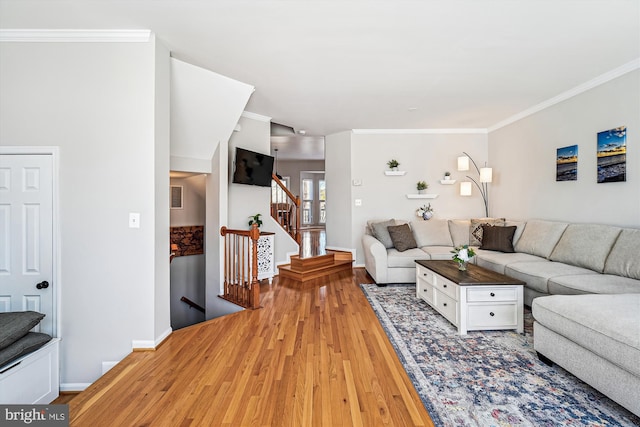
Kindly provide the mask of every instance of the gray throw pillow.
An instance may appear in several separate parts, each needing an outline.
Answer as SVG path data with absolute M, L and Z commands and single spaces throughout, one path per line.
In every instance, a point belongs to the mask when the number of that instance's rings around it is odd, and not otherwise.
M 483 225 L 482 242 L 480 249 L 491 250 L 509 253 L 514 253 L 513 239 L 517 226 L 501 226 Z
M 388 249 L 393 247 L 393 243 L 389 234 L 388 227 L 397 225 L 394 219 L 391 219 L 386 221 L 373 223 L 371 225 L 371 230 L 374 237 L 378 240 Z
M 403 252 L 409 249 L 417 248 L 417 244 L 410 227 L 406 224 L 395 226 L 389 226 L 388 229 L 389 234 L 394 246 L 399 252 Z
M 25 311 L 21 312 L 4 312 L 0 313 L 0 350 L 7 347 L 25 335 L 42 320 L 45 316 L 44 314 L 33 311 Z

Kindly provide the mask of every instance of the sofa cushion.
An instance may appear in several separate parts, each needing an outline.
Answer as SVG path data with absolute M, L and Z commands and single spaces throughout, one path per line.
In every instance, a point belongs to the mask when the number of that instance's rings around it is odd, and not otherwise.
M 388 249 L 393 247 L 393 243 L 388 230 L 387 227 L 396 225 L 396 221 L 393 219 L 379 222 L 373 222 L 369 224 L 371 231 L 373 236 L 378 240 Z
M 557 295 L 538 298 L 532 302 L 532 312 L 535 320 L 544 326 L 635 375 L 640 377 L 640 364 L 638 360 L 640 349 L 640 294 L 596 295 Z
M 560 276 L 549 279 L 548 288 L 550 294 L 562 294 L 566 295 L 592 293 L 595 294 L 610 294 L 633 293 L 640 293 L 640 280 L 614 275 L 592 273 L 594 274 L 587 274 Z
M 508 220 L 505 222 L 505 226 L 516 226 L 516 230 L 513 237 L 513 241 L 514 249 L 516 244 L 521 236 L 524 229 L 526 225 L 525 221 Z
M 387 268 L 415 268 L 415 260 L 429 260 L 430 256 L 424 251 L 418 248 L 410 249 L 403 252 L 400 252 L 395 249 L 391 249 L 387 250 Z
M 621 228 L 604 225 L 588 224 L 569 224 L 565 230 L 549 258 L 553 261 L 562 262 L 581 267 L 585 267 L 600 273 L 604 271 L 605 262 L 610 251 L 620 233 Z
M 449 223 L 447 220 L 437 219 L 434 218 L 426 221 L 413 221 L 411 225 L 415 238 L 418 247 L 431 246 L 453 246 L 453 243 L 449 229 Z
M 488 251 L 480 249 L 476 251 L 476 263 L 478 265 L 501 274 L 505 274 L 505 267 L 511 263 L 520 262 L 530 262 L 535 261 L 550 262 L 544 258 L 538 257 L 537 256 L 523 253 L 505 253 L 493 251 Z
M 513 237 L 517 227 L 515 226 L 502 226 L 504 227 L 488 225 L 483 225 L 482 242 L 480 249 L 497 251 L 501 252 L 512 253 L 514 252 L 513 243 Z
M 24 336 L 42 320 L 45 316 L 45 314 L 33 311 L 22 311 L 18 312 L 4 312 L 0 313 L 0 349 L 6 348 Z
M 453 251 L 453 246 L 427 246 L 420 248 L 424 251 L 429 254 L 431 260 L 451 260 L 453 256 L 452 249 Z
M 400 252 L 404 252 L 408 249 L 417 248 L 417 246 L 412 230 L 408 224 L 401 224 L 403 225 L 389 226 L 387 227 L 389 234 L 395 248 Z
M 469 232 L 471 221 L 469 220 L 463 220 L 458 219 L 454 220 L 448 220 L 450 234 L 453 241 L 453 246 L 461 246 L 469 244 Z
M 568 223 L 539 220 L 532 220 L 527 222 L 521 236 L 515 246 L 516 252 L 522 252 L 546 258 L 550 256 L 557 243 L 568 225 Z
M 608 274 L 612 274 L 640 280 L 640 262 L 637 260 L 640 253 L 640 229 L 622 229 L 622 230 L 611 250 L 605 264 L 604 272 Z
M 545 293 L 549 293 L 548 286 L 549 278 L 567 275 L 584 274 L 594 273 L 590 270 L 562 263 L 548 261 L 546 262 L 534 261 L 532 262 L 517 262 L 507 265 L 505 269 L 505 274 L 512 277 L 526 282 L 526 287 L 530 288 L 539 292 Z
M 469 236 L 469 245 L 474 246 L 480 246 L 482 243 L 482 234 L 483 230 L 481 226 L 486 225 L 505 226 L 505 218 L 477 218 L 475 219 L 471 219 L 470 223 Z

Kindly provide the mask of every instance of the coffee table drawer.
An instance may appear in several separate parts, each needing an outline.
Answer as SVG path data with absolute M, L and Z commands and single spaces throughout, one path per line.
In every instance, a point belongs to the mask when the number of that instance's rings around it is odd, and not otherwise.
M 451 298 L 457 301 L 458 297 L 456 291 L 458 287 L 455 283 L 445 278 L 440 276 L 436 276 L 435 281 L 435 287 L 440 291 L 447 295 Z
M 419 266 L 418 266 L 416 270 L 417 281 L 421 280 L 433 285 L 435 281 L 435 273 L 423 267 Z
M 512 304 L 478 305 L 467 305 L 468 325 L 468 329 L 486 329 L 497 328 L 502 329 L 510 327 L 515 327 L 518 323 L 518 316 L 517 303 Z
M 434 300 L 434 294 L 433 296 L 434 291 L 433 287 L 427 283 L 419 280 L 417 283 L 417 295 L 428 303 L 433 304 Z
M 437 293 L 435 298 L 436 308 L 444 317 L 452 323 L 457 326 L 458 325 L 457 314 L 457 301 L 451 298 L 447 295 L 439 291 L 436 291 Z
M 507 288 L 502 287 L 502 288 L 479 287 L 477 288 L 471 288 L 467 289 L 467 302 L 480 302 L 503 301 L 517 301 L 517 289 L 513 287 Z

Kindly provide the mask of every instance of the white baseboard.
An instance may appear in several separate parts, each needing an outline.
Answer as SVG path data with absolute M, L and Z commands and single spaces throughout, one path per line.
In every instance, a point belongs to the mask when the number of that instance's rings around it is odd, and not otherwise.
M 102 375 L 103 375 L 119 363 L 119 361 L 103 361 L 102 364 Z
M 63 392 L 79 392 L 83 391 L 91 385 L 91 383 L 61 383 L 60 386 L 60 391 Z
M 169 328 L 165 331 L 158 337 L 154 341 L 148 340 L 132 340 L 132 347 L 133 351 L 140 350 L 154 350 L 172 333 L 172 329 Z

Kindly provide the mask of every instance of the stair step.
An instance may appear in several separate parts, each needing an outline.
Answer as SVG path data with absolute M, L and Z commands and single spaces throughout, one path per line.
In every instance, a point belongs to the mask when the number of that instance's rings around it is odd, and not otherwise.
M 329 252 L 325 255 L 315 257 L 305 258 L 292 257 L 291 264 L 278 266 L 280 276 L 288 278 L 300 282 L 311 280 L 346 271 L 351 272 L 353 260 L 351 252 L 335 251 L 326 251 Z

